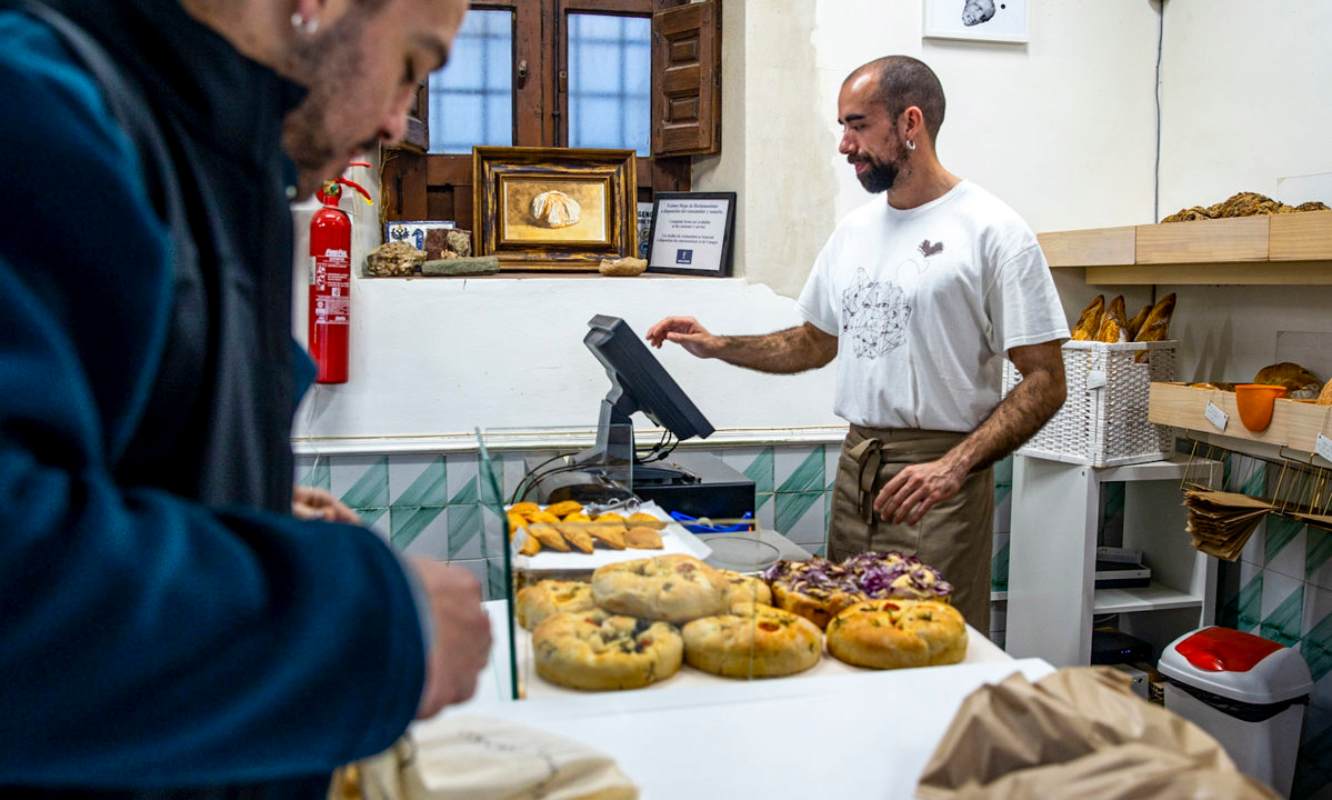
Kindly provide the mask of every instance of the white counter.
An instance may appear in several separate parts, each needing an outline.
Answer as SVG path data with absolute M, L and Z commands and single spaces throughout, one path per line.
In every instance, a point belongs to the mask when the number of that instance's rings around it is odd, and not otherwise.
M 673 684 L 681 675 L 650 689 L 611 693 L 537 692 L 524 701 L 508 701 L 499 681 L 508 652 L 503 600 L 487 603 L 497 644 L 475 699 L 449 713 L 481 714 L 519 722 L 572 738 L 612 756 L 641 789 L 644 798 L 843 798 L 910 798 L 918 776 L 963 698 L 977 687 L 1020 671 L 1033 681 L 1054 669 L 1039 659 L 1013 660 L 972 629 L 967 661 L 955 666 L 879 672 L 849 668 L 823 674 L 754 681 L 711 680 Z M 425 742 L 431 737 L 431 722 L 414 725 L 413 735 Z

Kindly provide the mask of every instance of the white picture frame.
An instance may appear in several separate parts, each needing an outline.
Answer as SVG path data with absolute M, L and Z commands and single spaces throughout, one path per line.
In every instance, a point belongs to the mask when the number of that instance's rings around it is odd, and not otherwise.
M 922 30 L 924 38 L 979 41 L 1023 44 L 1029 41 L 1030 0 L 922 0 Z

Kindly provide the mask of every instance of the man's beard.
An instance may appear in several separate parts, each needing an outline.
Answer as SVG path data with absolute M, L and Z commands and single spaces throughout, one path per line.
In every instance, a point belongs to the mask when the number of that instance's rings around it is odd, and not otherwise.
M 868 169 L 857 176 L 864 189 L 871 194 L 876 194 L 884 192 L 892 188 L 899 174 L 899 167 L 894 162 L 878 163 L 868 159 L 861 163 L 868 163 Z

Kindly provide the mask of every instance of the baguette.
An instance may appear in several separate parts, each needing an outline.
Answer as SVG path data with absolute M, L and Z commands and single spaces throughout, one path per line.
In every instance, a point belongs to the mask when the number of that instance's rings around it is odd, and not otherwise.
M 1088 341 L 1093 339 L 1098 331 L 1101 324 L 1105 301 L 1104 296 L 1098 294 L 1081 313 L 1073 329 L 1071 339 L 1077 341 Z
M 1176 301 L 1176 293 L 1170 293 L 1155 303 L 1133 341 L 1142 342 L 1165 341 L 1168 337 L 1169 325 Z M 1136 355 L 1136 361 L 1140 363 L 1148 359 L 1148 350 Z
M 1143 306 L 1128 323 L 1128 331 L 1129 341 L 1134 341 L 1151 311 L 1153 307 L 1150 303 Z
M 1106 309 L 1100 326 L 1095 337 L 1095 341 L 1109 343 L 1120 343 L 1130 341 L 1127 333 L 1128 323 L 1125 317 L 1125 301 L 1121 294 L 1113 300 Z

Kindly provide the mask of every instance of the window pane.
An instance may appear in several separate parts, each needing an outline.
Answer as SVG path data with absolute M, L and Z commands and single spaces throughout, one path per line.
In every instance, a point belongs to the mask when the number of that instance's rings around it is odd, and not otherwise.
M 512 81 L 513 23 L 512 12 L 501 10 L 470 10 L 451 50 L 449 65 L 429 75 L 429 128 L 431 153 L 469 153 L 474 145 L 494 145 L 507 146 L 513 144 L 513 92 Z
M 641 156 L 650 156 L 650 47 L 651 23 L 650 18 L 571 13 L 569 17 L 568 60 L 569 143 L 573 147 L 599 147 L 633 149 Z

